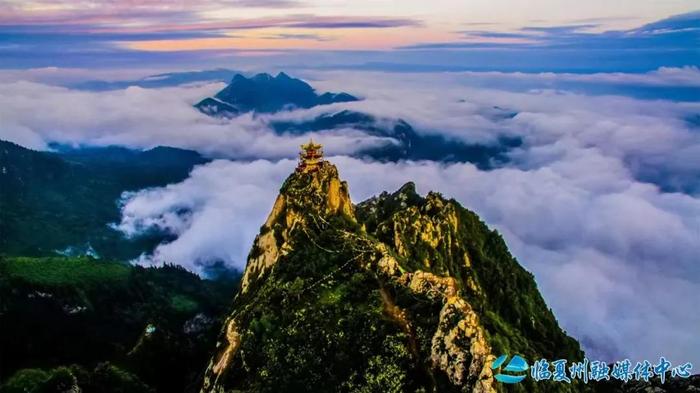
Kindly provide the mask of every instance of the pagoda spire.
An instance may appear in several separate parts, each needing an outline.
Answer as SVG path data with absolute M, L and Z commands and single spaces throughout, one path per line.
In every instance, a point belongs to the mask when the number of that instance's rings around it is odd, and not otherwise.
M 299 155 L 299 163 L 297 167 L 297 171 L 306 173 L 316 171 L 323 163 L 323 148 L 321 144 L 314 143 L 313 139 L 310 138 L 309 142 L 301 145 L 301 151 Z

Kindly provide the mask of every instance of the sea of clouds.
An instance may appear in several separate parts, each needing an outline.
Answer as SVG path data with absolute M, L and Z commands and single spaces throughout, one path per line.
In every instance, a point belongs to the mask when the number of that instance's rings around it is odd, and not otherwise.
M 700 361 L 698 357 L 700 316 L 692 307 L 700 300 L 700 130 L 697 125 L 700 103 L 664 99 L 644 100 L 627 96 L 590 94 L 556 88 L 546 82 L 557 78 L 610 83 L 682 86 L 700 81 L 696 68 L 631 75 L 619 74 L 574 75 L 473 73 L 420 74 L 347 73 L 327 72 L 315 74 L 313 84 L 321 90 L 345 91 L 365 97 L 365 101 L 338 105 L 333 109 L 350 108 L 390 118 L 404 118 L 419 131 L 469 143 L 496 144 L 501 136 L 522 138 L 522 146 L 510 152 L 510 162 L 491 170 L 480 170 L 469 163 L 411 162 L 385 163 L 350 157 L 363 148 L 392 142 L 349 129 L 319 136 L 349 186 L 355 203 L 385 190 L 393 191 L 407 181 L 415 181 L 420 192 L 439 191 L 478 213 L 492 227 L 498 229 L 521 264 L 534 273 L 544 297 L 565 329 L 583 343 L 589 355 L 611 361 L 625 357 L 654 360 L 662 355 L 675 362 Z M 29 81 L 0 83 L 0 116 L 3 120 L 2 137 L 30 147 L 42 149 L 50 142 L 106 145 L 117 144 L 140 148 L 167 145 L 194 149 L 219 159 L 196 168 L 184 182 L 123 195 L 122 220 L 115 225 L 131 237 L 156 227 L 177 237 L 137 261 L 144 264 L 177 263 L 199 272 L 215 260 L 243 269 L 249 247 L 271 207 L 281 183 L 293 169 L 297 145 L 308 137 L 274 135 L 266 124 L 272 119 L 308 119 L 328 108 L 317 108 L 256 117 L 245 115 L 230 121 L 209 118 L 193 110 L 191 105 L 221 88 L 221 84 L 202 84 L 159 89 L 132 88 L 107 92 L 86 92 Z M 518 90 L 484 86 L 483 78 L 498 79 L 528 79 L 528 87 Z M 495 107 L 518 114 L 512 118 L 494 116 Z

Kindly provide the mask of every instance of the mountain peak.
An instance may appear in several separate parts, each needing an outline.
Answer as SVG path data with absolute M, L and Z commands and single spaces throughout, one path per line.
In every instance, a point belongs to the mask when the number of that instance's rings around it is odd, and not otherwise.
M 267 82 L 273 79 L 275 79 L 268 73 L 259 73 L 250 78 L 252 79 L 250 80 Z
M 235 74 L 231 81 L 231 83 L 238 81 L 248 80 L 247 79 L 243 74 L 238 73 L 236 74 Z
M 409 181 L 399 188 L 399 190 L 394 194 L 400 194 L 413 195 L 417 195 L 416 190 L 416 186 L 414 182 L 413 181 Z
M 292 79 L 289 75 L 283 72 L 279 72 L 275 78 L 278 79 Z
M 240 74 L 234 76 L 231 83 L 213 97 L 207 97 L 194 106 L 207 115 L 221 117 L 233 117 L 243 113 L 251 111 L 265 113 L 276 112 L 288 108 L 309 108 L 319 105 L 325 105 L 340 102 L 358 101 L 356 97 L 346 93 L 325 93 L 319 96 L 310 85 L 302 80 L 291 77 L 284 72 L 280 72 L 274 77 L 268 73 L 260 73 L 248 78 Z
M 340 180 L 337 168 L 331 163 L 322 159 L 322 155 L 309 157 L 308 147 L 314 143 L 302 145 L 303 150 L 298 167 L 285 181 L 269 215 L 254 243 L 242 281 L 241 291 L 245 293 L 252 282 L 262 277 L 292 246 L 290 242 L 296 231 L 306 231 L 310 225 L 318 225 L 319 221 L 326 222 L 336 215 L 350 222 L 355 222 L 354 209 L 349 195 L 347 183 Z
M 353 206 L 350 199 L 347 182 L 340 180 L 336 166 L 325 160 L 316 171 L 310 172 L 297 171 L 291 175 L 284 184 L 281 190 L 281 195 L 285 197 L 287 207 L 293 207 L 301 212 L 314 214 L 318 216 L 342 215 L 354 220 Z
M 561 330 L 538 291 L 533 278 L 510 254 L 502 238 L 480 221 L 477 215 L 433 191 L 422 198 L 411 181 L 392 194 L 385 193 L 353 207 L 346 183 L 340 180 L 336 166 L 324 160 L 321 146 L 311 141 L 303 145 L 299 165 L 282 186 L 270 214 L 253 244 L 240 288 L 204 378 L 202 393 L 231 391 L 422 391 L 496 393 L 491 364 L 500 353 L 521 354 L 527 359 L 553 358 L 582 359 L 579 344 Z M 544 392 L 549 387 L 525 381 L 523 391 Z M 576 391 L 577 386 L 563 386 L 562 391 Z

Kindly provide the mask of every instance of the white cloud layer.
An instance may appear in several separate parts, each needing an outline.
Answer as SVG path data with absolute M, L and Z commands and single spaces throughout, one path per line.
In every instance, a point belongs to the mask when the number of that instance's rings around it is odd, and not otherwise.
M 323 112 L 345 108 L 363 111 L 381 117 L 405 119 L 421 133 L 436 134 L 467 143 L 496 144 L 501 136 L 522 138 L 526 146 L 512 156 L 519 166 L 546 165 L 573 150 L 590 148 L 603 149 L 606 155 L 620 160 L 640 178 L 660 183 L 673 189 L 695 189 L 700 186 L 691 182 L 700 166 L 700 135 L 686 119 L 700 119 L 700 103 L 648 100 L 617 96 L 592 96 L 551 89 L 508 91 L 498 88 L 523 78 L 547 88 L 549 80 L 614 80 L 641 85 L 658 84 L 661 78 L 690 86 L 699 80 L 697 68 L 688 67 L 683 69 L 662 69 L 648 74 L 595 74 L 591 75 L 494 73 L 395 74 L 357 72 L 323 72 L 315 74 L 313 84 L 320 91 L 346 91 L 367 98 L 363 101 L 255 117 L 244 115 L 230 121 L 209 118 L 193 109 L 191 105 L 221 89 L 222 83 L 203 84 L 157 89 L 131 88 L 105 92 L 79 91 L 32 82 L 0 82 L 0 118 L 3 122 L 0 137 L 30 147 L 42 149 L 50 142 L 103 145 L 113 144 L 141 148 L 163 145 L 194 149 L 212 156 L 241 159 L 293 157 L 295 153 L 288 148 L 308 138 L 274 135 L 267 125 L 271 120 L 309 119 Z M 391 143 L 390 139 L 367 136 L 363 131 L 347 129 L 328 133 L 323 137 L 327 150 L 335 154 L 350 154 L 367 147 Z M 483 84 L 483 79 L 496 88 L 474 87 Z
M 224 86 L 220 83 L 156 89 L 130 87 L 126 89 L 102 92 L 81 91 L 24 81 L 0 84 L 0 118 L 3 122 L 0 131 L 0 138 L 36 149 L 46 149 L 49 142 L 79 145 L 120 145 L 137 148 L 149 148 L 161 145 L 193 149 L 214 156 L 249 159 L 293 157 L 297 153 L 289 148 L 307 141 L 309 136 L 279 136 L 270 131 L 266 124 L 274 115 L 257 117 L 247 114 L 231 120 L 215 119 L 200 113 L 192 106 L 203 98 L 212 95 Z M 338 153 L 352 153 L 360 149 L 392 143 L 389 139 L 370 136 L 358 130 L 341 130 L 327 133 L 324 139 L 328 148 Z M 290 117 L 287 113 L 279 117 Z
M 403 118 L 423 133 L 437 134 L 468 143 L 494 144 L 501 136 L 522 138 L 523 147 L 511 152 L 512 164 L 524 169 L 566 164 L 586 156 L 589 149 L 600 150 L 598 165 L 620 167 L 630 171 L 638 178 L 658 184 L 668 189 L 696 192 L 700 189 L 697 174 L 700 169 L 700 135 L 697 124 L 693 125 L 688 119 L 700 120 L 700 102 L 674 102 L 670 96 L 667 100 L 642 100 L 624 96 L 604 95 L 593 96 L 561 90 L 544 89 L 521 91 L 508 91 L 491 88 L 478 88 L 473 86 L 482 74 L 413 74 L 345 73 L 341 76 L 332 72 L 325 75 L 326 79 L 316 82 L 323 90 L 341 90 L 343 85 L 352 86 L 358 90 L 351 92 L 366 96 L 367 100 L 351 104 L 353 108 L 382 116 Z M 634 77 L 640 80 L 646 77 L 651 81 L 658 77 L 652 74 L 645 74 Z M 533 74 L 530 79 L 537 81 L 540 74 Z M 503 80 L 507 81 L 512 75 L 506 74 Z M 609 79 L 617 74 L 608 74 Z
M 487 77 L 510 80 L 525 79 L 535 79 L 544 82 L 550 81 L 591 82 L 632 85 L 641 86 L 667 86 L 700 87 L 700 69 L 696 66 L 687 66 L 683 67 L 660 67 L 659 69 L 645 73 L 625 73 L 621 72 L 609 73 L 580 74 L 547 72 L 541 73 L 532 73 L 514 72 L 510 73 L 500 72 L 465 72 L 463 74 L 482 78 Z

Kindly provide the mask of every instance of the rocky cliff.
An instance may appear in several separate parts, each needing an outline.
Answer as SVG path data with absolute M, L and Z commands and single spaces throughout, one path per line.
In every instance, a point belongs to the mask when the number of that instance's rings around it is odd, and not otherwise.
M 489 392 L 504 391 L 503 385 L 494 381 L 489 364 L 501 353 L 520 354 L 530 359 L 541 358 L 583 359 L 578 343 L 561 330 L 541 297 L 532 278 L 509 253 L 501 237 L 482 223 L 475 214 L 433 192 L 421 198 L 411 182 L 393 194 L 385 193 L 353 207 L 346 183 L 339 179 L 336 167 L 326 161 L 319 170 L 311 173 L 295 172 L 287 179 L 250 252 L 244 278 L 204 378 L 202 392 L 262 391 L 311 391 L 392 392 L 419 391 Z M 565 391 L 577 389 L 577 385 L 525 383 L 515 386 L 513 391 Z

